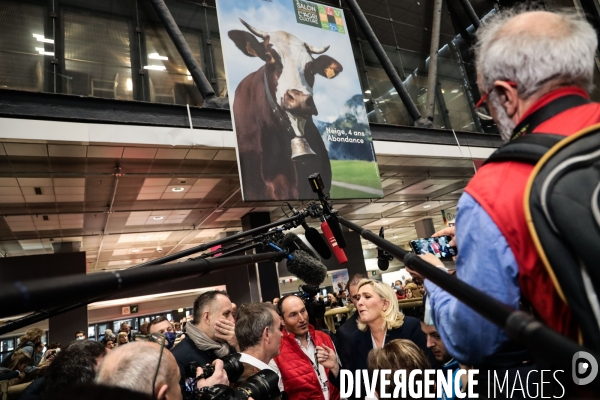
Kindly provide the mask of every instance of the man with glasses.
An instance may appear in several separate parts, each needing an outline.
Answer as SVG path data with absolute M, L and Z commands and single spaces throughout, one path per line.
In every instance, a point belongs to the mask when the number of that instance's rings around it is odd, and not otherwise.
M 179 369 L 173 355 L 162 346 L 156 343 L 150 342 L 135 341 L 125 346 L 119 347 L 109 353 L 102 362 L 97 373 L 96 382 L 103 385 L 125 388 L 134 391 L 149 394 L 158 400 L 182 400 L 182 393 L 179 387 Z
M 339 400 L 340 396 L 339 388 L 339 360 L 331 338 L 323 332 L 316 330 L 309 323 L 308 314 L 304 302 L 298 297 L 294 295 L 287 295 L 282 298 L 278 304 L 278 309 L 283 320 L 285 328 L 280 347 L 280 353 L 274 360 L 280 372 L 285 391 L 290 400 Z
M 600 104 L 590 102 L 587 91 L 591 89 L 595 66 L 594 58 L 597 47 L 597 34 L 585 18 L 574 13 L 535 11 L 517 13 L 511 10 L 500 13 L 482 25 L 477 34 L 476 63 L 481 104 L 486 103 L 491 115 L 499 128 L 502 139 L 507 142 L 521 136 L 553 134 L 567 137 L 600 121 Z M 537 252 L 525 220 L 523 201 L 527 182 L 533 170 L 533 165 L 514 161 L 499 161 L 483 165 L 469 183 L 459 201 L 456 228 L 448 228 L 435 235 L 457 234 L 455 239 L 459 250 L 456 267 L 457 277 L 514 309 L 519 309 L 522 299 L 526 301 L 546 324 L 558 332 L 577 341 L 578 333 L 570 309 L 560 298 Z M 431 303 L 435 325 L 450 354 L 467 365 L 494 367 L 499 361 L 506 369 L 522 367 L 530 355 L 514 345 L 503 331 L 426 279 L 425 284 Z M 442 267 L 434 256 L 426 255 L 425 260 Z

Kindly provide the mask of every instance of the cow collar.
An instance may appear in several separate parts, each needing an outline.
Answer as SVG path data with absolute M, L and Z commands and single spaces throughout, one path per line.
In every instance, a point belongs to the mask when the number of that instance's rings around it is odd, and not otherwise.
M 263 75 L 264 77 L 264 87 L 265 85 L 267 99 L 272 112 L 275 116 L 286 129 L 289 132 L 296 136 L 296 135 L 292 127 L 288 117 L 275 102 L 270 91 L 270 89 L 266 73 L 266 67 Z

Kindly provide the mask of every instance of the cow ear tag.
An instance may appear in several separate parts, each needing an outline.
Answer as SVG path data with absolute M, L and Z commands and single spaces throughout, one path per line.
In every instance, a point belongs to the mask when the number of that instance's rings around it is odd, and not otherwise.
M 327 78 L 327 79 L 331 79 L 331 78 L 335 77 L 336 73 L 331 67 L 327 67 L 325 70 L 325 74 Z

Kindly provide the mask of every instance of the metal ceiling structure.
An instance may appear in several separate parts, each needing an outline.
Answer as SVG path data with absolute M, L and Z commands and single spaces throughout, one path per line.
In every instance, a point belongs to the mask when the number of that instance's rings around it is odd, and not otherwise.
M 78 145 L 4 142 L 0 144 L 0 251 L 4 257 L 53 253 L 53 242 L 81 242 L 81 250 L 87 252 L 88 272 L 123 268 L 201 244 L 227 232 L 241 231 L 241 217 L 250 212 L 269 212 L 273 221 L 286 217 L 279 202 L 246 203 L 242 201 L 234 149 L 229 148 L 141 147 L 100 145 Z M 472 161 L 467 159 L 412 157 L 379 155 L 378 160 L 385 197 L 377 200 L 344 200 L 334 202 L 343 217 L 374 230 L 385 225 L 387 234 L 394 242 L 403 245 L 416 236 L 414 221 L 431 217 L 438 228 L 442 225 L 441 210 L 455 207 L 462 190 L 474 173 Z

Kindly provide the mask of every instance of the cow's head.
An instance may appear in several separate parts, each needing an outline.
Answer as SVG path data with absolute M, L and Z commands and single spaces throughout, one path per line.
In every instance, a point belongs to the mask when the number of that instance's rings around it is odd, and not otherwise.
M 321 48 L 309 45 L 290 33 L 282 31 L 266 32 L 257 29 L 240 19 L 242 23 L 250 32 L 238 30 L 229 31 L 228 35 L 242 52 L 249 57 L 258 57 L 265 61 L 267 78 L 275 101 L 291 118 L 294 131 L 299 123 L 298 129 L 302 130 L 306 119 L 318 114 L 313 98 L 313 87 L 316 73 L 329 79 L 338 75 L 343 69 L 342 65 L 334 59 L 326 55 L 320 55 L 329 50 L 329 45 Z M 316 59 L 313 55 L 319 55 Z

